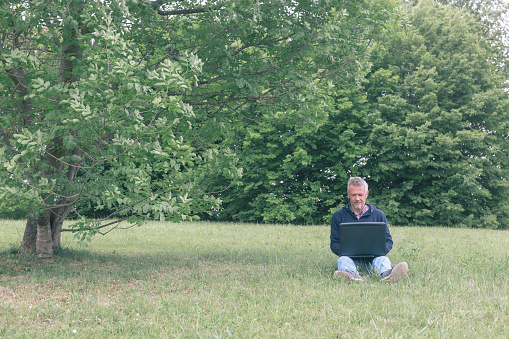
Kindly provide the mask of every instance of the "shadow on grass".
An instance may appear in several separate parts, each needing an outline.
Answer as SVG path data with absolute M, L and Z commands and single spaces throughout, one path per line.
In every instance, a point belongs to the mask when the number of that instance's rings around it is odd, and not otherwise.
M 18 254 L 16 249 L 10 249 L 0 253 L 3 259 L 0 263 L 0 274 L 14 278 L 26 277 L 43 281 L 47 279 L 64 278 L 77 278 L 89 280 L 127 279 L 139 279 L 161 273 L 170 274 L 172 272 L 213 271 L 219 274 L 224 271 L 251 269 L 266 271 L 279 270 L 285 270 L 290 274 L 302 275 L 307 274 L 331 276 L 334 270 L 333 262 L 326 261 L 317 251 L 315 257 L 297 252 L 293 253 L 289 251 L 282 256 L 273 252 L 260 249 L 248 249 L 233 251 L 226 249 L 216 249 L 212 251 L 202 252 L 195 251 L 191 252 L 171 253 L 159 252 L 129 255 L 115 252 L 105 253 L 90 251 L 83 249 L 69 249 L 63 248 L 55 253 L 53 257 L 48 259 L 41 259 L 33 255 Z

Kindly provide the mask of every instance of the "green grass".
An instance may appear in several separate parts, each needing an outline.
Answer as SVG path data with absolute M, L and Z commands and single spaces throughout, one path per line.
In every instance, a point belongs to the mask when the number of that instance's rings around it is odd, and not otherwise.
M 365 276 L 365 282 L 345 283 L 332 279 L 337 257 L 329 251 L 329 227 L 206 223 L 150 223 L 143 227 L 112 233 L 104 237 L 97 237 L 86 248 L 79 245 L 66 232 L 63 239 L 64 249 L 50 260 L 14 254 L 23 234 L 24 222 L 0 220 L 0 337 L 75 338 L 109 338 L 118 337 L 149 338 L 466 338 L 509 338 L 509 233 L 505 231 L 437 228 L 391 227 L 396 247 L 388 254 L 393 262 L 406 261 L 411 269 L 408 278 L 394 285 L 381 282 L 374 276 Z

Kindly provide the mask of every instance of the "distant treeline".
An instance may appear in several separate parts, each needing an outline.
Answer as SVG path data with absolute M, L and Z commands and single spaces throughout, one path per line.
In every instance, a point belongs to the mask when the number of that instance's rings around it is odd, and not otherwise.
M 203 218 L 214 220 L 307 224 L 328 223 L 332 212 L 346 203 L 346 183 L 349 176 L 362 176 L 368 181 L 370 193 L 368 200 L 386 212 L 390 223 L 398 225 L 451 225 L 467 227 L 509 228 L 508 153 L 509 101 L 507 91 L 507 61 L 501 53 L 502 35 L 487 35 L 486 24 L 476 19 L 476 15 L 467 10 L 438 4 L 433 1 L 422 1 L 415 6 L 404 7 L 408 20 L 388 43 L 379 46 L 370 56 L 372 67 L 358 87 L 338 86 L 335 101 L 323 105 L 329 116 L 319 127 L 284 123 L 284 118 L 279 121 L 248 123 L 228 141 L 239 157 L 244 172 L 241 183 L 221 193 L 222 210 L 202 214 Z

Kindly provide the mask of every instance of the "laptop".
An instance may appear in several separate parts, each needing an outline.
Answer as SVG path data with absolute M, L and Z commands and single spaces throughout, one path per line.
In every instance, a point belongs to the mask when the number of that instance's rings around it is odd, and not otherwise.
M 384 222 L 352 222 L 350 223 L 341 223 L 339 226 L 339 231 L 340 253 L 341 256 L 347 256 L 351 258 L 373 258 L 379 256 L 385 255 L 386 247 L 385 232 L 386 226 Z

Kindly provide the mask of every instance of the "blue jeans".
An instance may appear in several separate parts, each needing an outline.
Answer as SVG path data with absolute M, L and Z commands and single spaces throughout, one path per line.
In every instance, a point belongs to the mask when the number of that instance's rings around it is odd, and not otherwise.
M 368 271 L 372 268 L 379 274 L 381 274 L 387 270 L 392 268 L 390 259 L 385 256 L 380 256 L 375 258 L 371 261 L 367 260 L 354 260 L 349 257 L 345 256 L 338 257 L 337 264 L 338 270 L 345 271 L 357 272 L 358 269 L 364 271 Z

